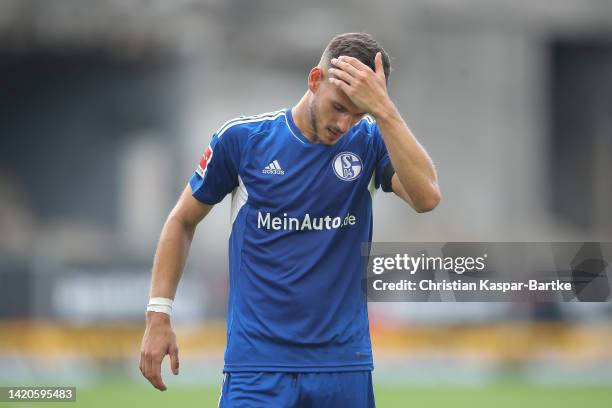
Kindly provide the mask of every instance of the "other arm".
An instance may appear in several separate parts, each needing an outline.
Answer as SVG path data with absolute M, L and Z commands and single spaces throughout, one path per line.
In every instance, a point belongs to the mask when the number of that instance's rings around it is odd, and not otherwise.
M 161 297 L 174 299 L 179 281 L 182 274 L 197 224 L 209 213 L 213 206 L 204 204 L 199 201 L 192 196 L 191 188 L 188 184 L 167 219 L 162 230 L 154 259 L 150 297 Z M 175 334 L 171 326 L 170 316 L 164 313 L 148 311 L 146 315 L 146 327 L 142 341 L 140 357 L 140 369 L 144 377 L 148 379 L 154 387 L 164 392 L 167 388 L 163 381 L 161 375 L 161 363 L 166 354 L 170 355 L 172 372 L 177 376 L 179 367 L 178 350 Z

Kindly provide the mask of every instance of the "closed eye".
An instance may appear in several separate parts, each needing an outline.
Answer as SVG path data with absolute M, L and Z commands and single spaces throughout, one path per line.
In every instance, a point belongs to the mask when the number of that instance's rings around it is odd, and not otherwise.
M 341 113 L 348 112 L 348 110 L 343 106 L 339 104 L 335 103 L 334 102 L 333 106 L 335 110 Z M 361 113 L 351 114 L 354 116 L 359 119 L 360 119 L 367 113 L 363 112 L 365 113 Z

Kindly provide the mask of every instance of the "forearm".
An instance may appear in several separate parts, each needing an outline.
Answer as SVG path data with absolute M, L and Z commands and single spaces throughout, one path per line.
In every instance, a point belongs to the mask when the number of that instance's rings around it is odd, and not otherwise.
M 154 259 L 150 297 L 158 297 L 174 299 L 180 278 L 184 268 L 197 224 L 205 217 L 213 206 L 200 203 L 193 197 L 189 183 L 183 191 L 177 203 L 166 221 L 162 230 Z M 142 342 L 140 364 L 141 373 L 158 389 L 164 391 L 166 387 L 161 378 L 161 362 L 166 354 L 170 355 L 172 369 L 174 374 L 178 374 L 179 365 L 178 352 L 176 337 L 170 323 L 170 315 L 162 311 L 148 310 L 146 316 L 146 327 Z
M 400 182 L 410 197 L 416 209 L 427 211 L 436 206 L 440 196 L 437 183 L 437 175 L 432 161 L 427 153 L 412 133 L 392 102 L 390 102 L 374 114 L 377 124 L 385 142 L 392 164 Z
M 187 226 L 171 214 L 167 220 L 163 228 L 154 258 L 150 297 L 161 297 L 174 299 L 180 278 L 184 268 L 194 234 L 195 228 Z

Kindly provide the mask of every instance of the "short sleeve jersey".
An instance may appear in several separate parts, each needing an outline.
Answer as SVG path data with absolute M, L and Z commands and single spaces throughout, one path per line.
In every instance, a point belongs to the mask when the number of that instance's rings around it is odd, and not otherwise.
M 373 368 L 366 299 L 362 289 L 361 244 L 372 241 L 372 193 L 381 186 L 383 173 L 389 164 L 389 156 L 375 121 L 366 115 L 332 146 L 311 143 L 295 125 L 290 108 L 256 116 L 240 117 L 226 122 L 214 135 L 190 181 L 193 196 L 204 204 L 216 204 L 232 192 L 232 228 L 229 244 L 229 289 L 227 327 L 227 342 L 224 371 L 265 371 L 308 372 L 369 370 Z

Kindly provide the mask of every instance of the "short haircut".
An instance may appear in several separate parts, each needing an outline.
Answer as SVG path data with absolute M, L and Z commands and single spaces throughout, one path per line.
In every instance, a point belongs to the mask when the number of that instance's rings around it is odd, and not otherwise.
M 322 56 L 321 61 L 330 66 L 331 59 L 336 58 L 343 55 L 353 57 L 357 59 L 375 71 L 375 64 L 374 60 L 377 53 L 381 52 L 384 73 L 387 83 L 391 72 L 390 58 L 386 51 L 380 45 L 370 34 L 361 32 L 356 32 L 352 33 L 346 33 L 335 36 L 329 43 L 325 49 Z

